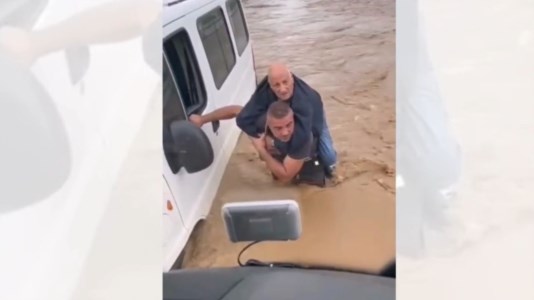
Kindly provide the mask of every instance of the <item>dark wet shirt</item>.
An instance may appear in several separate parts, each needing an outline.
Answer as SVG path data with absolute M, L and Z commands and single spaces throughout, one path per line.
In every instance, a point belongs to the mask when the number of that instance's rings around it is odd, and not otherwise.
M 318 92 L 313 89 L 297 76 L 293 75 L 294 81 L 294 90 L 292 98 L 287 100 L 294 113 L 295 119 L 295 127 L 292 139 L 287 146 L 287 154 L 291 157 L 298 157 L 302 156 L 302 149 L 308 147 L 311 142 L 310 133 L 317 138 L 322 131 L 324 122 L 324 110 L 322 101 Z M 239 128 L 248 135 L 254 137 L 258 137 L 260 133 L 264 133 L 264 129 L 258 128 L 257 123 L 258 119 L 265 115 L 270 104 L 278 100 L 268 83 L 266 76 L 260 83 L 251 98 L 236 118 L 236 122 Z
M 287 142 L 280 141 L 273 136 L 268 130 L 267 134 L 272 137 L 274 141 L 274 145 L 278 153 L 277 157 L 278 157 L 281 162 L 286 156 L 288 156 L 293 159 L 298 160 L 307 160 L 312 159 L 316 156 L 317 144 L 317 139 L 310 134 L 309 138 L 305 144 L 301 147 L 293 149 L 291 147 L 291 139 Z

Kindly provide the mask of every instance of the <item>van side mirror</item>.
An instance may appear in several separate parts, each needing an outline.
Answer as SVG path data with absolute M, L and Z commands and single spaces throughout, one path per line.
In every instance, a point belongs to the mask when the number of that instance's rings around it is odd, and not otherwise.
M 177 173 L 181 167 L 184 167 L 188 173 L 194 173 L 199 172 L 209 167 L 214 162 L 214 154 L 213 149 L 209 140 L 205 133 L 199 128 L 187 120 L 181 120 L 177 121 L 173 121 L 169 127 L 171 141 L 168 143 L 164 143 L 164 147 L 167 145 L 166 156 L 173 172 Z

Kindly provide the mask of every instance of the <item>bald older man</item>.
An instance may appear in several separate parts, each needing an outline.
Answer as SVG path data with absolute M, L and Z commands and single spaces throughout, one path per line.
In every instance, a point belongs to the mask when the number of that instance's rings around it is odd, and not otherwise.
M 259 84 L 254 94 L 236 117 L 236 123 L 240 129 L 252 138 L 260 139 L 264 137 L 264 130 L 258 126 L 258 120 L 264 119 L 268 108 L 274 101 L 286 101 L 294 112 L 295 122 L 293 137 L 287 149 L 289 155 L 296 155 L 309 144 L 310 132 L 318 141 L 318 154 L 328 176 L 332 176 L 337 160 L 337 156 L 327 124 L 323 105 L 320 94 L 295 75 L 284 64 L 276 63 L 269 67 L 268 74 Z

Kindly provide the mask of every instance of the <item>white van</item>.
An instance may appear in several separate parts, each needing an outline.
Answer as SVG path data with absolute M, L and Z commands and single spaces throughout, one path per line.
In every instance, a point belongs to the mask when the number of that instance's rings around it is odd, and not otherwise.
M 166 1 L 163 10 L 163 152 L 163 213 L 164 239 L 163 244 L 164 254 L 163 267 L 164 271 L 179 267 L 183 258 L 183 250 L 196 224 L 207 216 L 231 154 L 236 144 L 240 132 L 233 122 L 214 123 L 202 127 L 204 141 L 209 141 L 202 149 L 196 148 L 189 152 L 208 153 L 211 158 L 201 167 L 189 172 L 185 165 L 192 163 L 190 158 L 185 159 L 172 150 L 176 143 L 185 143 L 187 147 L 193 145 L 185 140 L 189 137 L 173 128 L 173 124 L 183 123 L 190 114 L 204 114 L 227 105 L 244 105 L 250 98 L 256 87 L 256 78 L 253 52 L 244 14 L 240 0 L 191 0 L 187 1 Z

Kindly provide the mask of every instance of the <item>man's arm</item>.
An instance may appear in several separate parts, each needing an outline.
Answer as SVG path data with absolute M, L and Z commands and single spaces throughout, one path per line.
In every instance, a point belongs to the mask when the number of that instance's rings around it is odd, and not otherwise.
M 299 172 L 303 166 L 304 160 L 297 160 L 287 156 L 282 163 L 272 157 L 270 153 L 264 148 L 259 148 L 258 152 L 260 156 L 265 162 L 270 171 L 275 175 L 280 182 L 285 183 L 289 183 Z
M 269 103 L 269 92 L 270 88 L 268 84 L 267 77 L 265 77 L 258 85 L 257 89 L 250 99 L 243 108 L 236 118 L 236 123 L 239 128 L 249 136 L 255 138 L 261 137 L 261 134 L 258 134 L 258 127 L 257 125 L 258 119 L 262 117 L 267 111 Z
M 210 123 L 216 121 L 232 119 L 236 117 L 242 109 L 242 106 L 236 105 L 229 105 L 231 106 L 226 106 L 215 110 L 205 115 L 198 115 L 194 114 L 189 116 L 189 120 L 197 126 L 200 127 L 207 123 Z
M 270 171 L 276 176 L 278 180 L 284 183 L 290 182 L 301 170 L 305 159 L 309 157 L 311 150 L 313 140 L 309 139 L 307 141 L 300 149 L 293 154 L 287 155 L 282 164 L 271 155 L 267 149 L 265 139 L 252 139 L 253 144 L 260 156 L 266 163 Z

